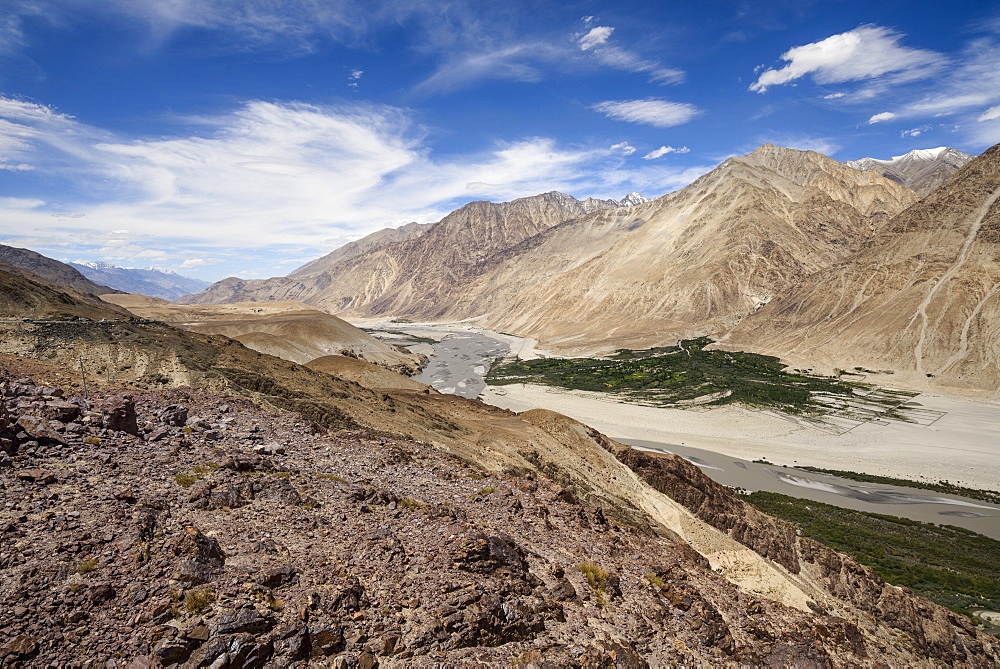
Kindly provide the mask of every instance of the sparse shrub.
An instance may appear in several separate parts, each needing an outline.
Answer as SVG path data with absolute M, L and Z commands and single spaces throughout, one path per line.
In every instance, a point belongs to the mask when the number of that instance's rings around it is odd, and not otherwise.
M 338 482 L 348 482 L 346 478 L 333 474 L 325 473 L 317 474 L 317 478 L 321 478 Z
M 182 472 L 177 472 L 175 475 L 175 481 L 181 486 L 186 488 L 191 486 L 202 477 L 196 475 Z
M 484 475 L 477 472 L 471 472 L 467 474 L 467 477 L 473 480 L 481 480 L 487 477 Z
M 94 571 L 98 566 L 98 560 L 95 558 L 89 558 L 79 563 L 76 569 L 77 574 L 83 575 Z
M 479 495 L 488 495 L 493 493 L 497 491 L 497 489 L 492 487 L 487 487 L 485 488 L 484 488 L 479 491 Z
M 88 436 L 83 439 L 83 443 L 89 445 L 96 446 L 100 445 L 101 441 L 99 437 L 93 436 Z
M 426 504 L 422 502 L 408 498 L 403 497 L 398 503 L 398 506 L 404 509 L 409 512 L 411 512 L 416 509 L 426 506 Z
M 608 573 L 599 566 L 593 563 L 583 563 L 579 565 L 580 572 L 584 574 L 588 584 L 594 592 L 597 603 L 599 607 L 603 607 L 606 602 L 606 595 L 604 588 L 609 577 Z
M 209 474 L 219 469 L 220 465 L 214 462 L 207 462 L 192 467 L 191 473 L 179 472 L 175 473 L 175 481 L 182 487 L 189 487 Z
M 666 586 L 665 582 L 659 576 L 654 573 L 649 573 L 645 575 L 648 580 L 653 587 L 661 590 L 665 588 Z
M 185 595 L 183 601 L 183 609 L 190 615 L 201 613 L 206 608 L 216 599 L 216 595 L 213 589 L 209 588 L 191 590 Z

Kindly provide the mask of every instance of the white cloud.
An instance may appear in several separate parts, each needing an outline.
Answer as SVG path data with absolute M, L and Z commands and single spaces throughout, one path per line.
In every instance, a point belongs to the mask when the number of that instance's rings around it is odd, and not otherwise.
M 1000 119 L 1000 105 L 996 105 L 988 109 L 981 114 L 977 119 L 978 122 L 983 122 L 992 120 L 996 119 Z
M 823 99 L 831 100 L 834 99 L 839 99 L 845 97 L 846 93 L 842 92 L 838 92 L 823 96 Z
M 930 130 L 934 127 L 930 125 L 923 125 L 917 127 L 906 130 L 900 131 L 900 137 L 903 138 L 913 137 L 917 137 Z
M 534 42 L 528 42 L 507 45 L 493 49 L 459 53 L 450 57 L 429 77 L 414 87 L 416 93 L 425 94 L 451 91 L 481 80 L 498 79 L 506 79 L 525 82 L 535 82 L 543 80 L 542 72 L 537 65 L 541 62 L 553 62 L 561 60 L 564 55 L 558 48 L 548 43 Z
M 224 260 L 217 258 L 193 258 L 182 261 L 178 266 L 180 268 L 187 268 L 209 266 L 221 263 Z
M 319 253 L 328 238 L 357 238 L 381 228 L 414 221 L 431 222 L 472 199 L 508 200 L 555 189 L 583 197 L 615 197 L 632 190 L 662 193 L 700 175 L 685 169 L 649 165 L 639 169 L 623 169 L 622 156 L 631 146 L 625 142 L 613 149 L 603 146 L 564 146 L 549 137 L 521 138 L 472 153 L 435 158 L 421 128 L 413 124 L 402 109 L 371 105 L 323 106 L 292 102 L 250 102 L 218 116 L 189 119 L 170 136 L 148 139 L 119 136 L 91 127 L 48 108 L 0 98 L 0 118 L 29 132 L 29 145 L 19 150 L 36 166 L 36 190 L 54 178 L 61 179 L 55 197 L 0 199 L 0 235 L 15 245 L 72 250 L 71 255 L 125 264 L 146 256 L 175 267 L 194 267 L 195 260 L 222 259 L 210 272 L 231 271 L 247 263 L 236 254 L 259 253 L 275 271 L 283 259 Z
M 349 73 L 348 78 L 348 87 L 354 88 L 358 88 L 360 80 L 364 73 L 364 71 L 359 69 L 354 69 Z
M 586 51 L 590 50 L 607 42 L 614 30 L 614 27 L 602 26 L 596 26 L 578 39 L 578 43 L 581 50 Z
M 656 159 L 668 154 L 673 153 L 683 154 L 691 152 L 688 147 L 680 147 L 662 146 L 643 156 L 643 159 L 648 160 Z
M 648 98 L 643 100 L 617 100 L 605 101 L 591 106 L 591 108 L 617 120 L 650 125 L 657 127 L 670 127 L 686 123 L 703 113 L 692 104 L 671 102 L 657 98 Z
M 897 114 L 890 112 L 881 112 L 870 117 L 867 123 L 870 124 L 874 124 L 893 120 L 897 118 Z
M 749 88 L 763 94 L 769 87 L 790 83 L 809 74 L 816 83 L 825 84 L 867 80 L 888 76 L 892 83 L 901 83 L 931 76 L 945 64 L 946 60 L 940 53 L 906 47 L 899 45 L 902 35 L 889 29 L 874 25 L 863 25 L 853 30 L 835 35 L 820 41 L 791 48 L 780 57 L 789 63 L 782 68 L 765 70 Z
M 626 156 L 631 155 L 636 152 L 637 149 L 633 146 L 632 146 L 627 142 L 621 142 L 611 146 L 610 149 L 614 151 L 619 151 Z

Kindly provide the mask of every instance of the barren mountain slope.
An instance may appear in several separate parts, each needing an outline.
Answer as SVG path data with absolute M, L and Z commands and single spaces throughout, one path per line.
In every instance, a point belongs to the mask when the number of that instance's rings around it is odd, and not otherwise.
M 914 150 L 902 156 L 895 156 L 888 160 L 867 157 L 859 160 L 844 162 L 847 166 L 861 170 L 873 170 L 892 180 L 910 188 L 924 197 L 942 184 L 974 156 L 950 148 L 940 147 L 935 149 Z
M 601 208 L 613 208 L 616 204 L 595 200 L 579 201 L 563 193 L 551 192 L 503 203 L 472 202 L 451 213 L 430 229 L 414 239 L 376 246 L 352 258 L 345 259 L 322 272 L 263 280 L 225 279 L 199 294 L 178 300 L 185 303 L 218 303 L 246 301 L 298 300 L 333 313 L 374 314 L 395 313 L 407 308 L 418 308 L 425 312 L 438 311 L 454 299 L 477 263 L 559 223 Z
M 94 282 L 69 265 L 27 249 L 0 245 L 0 260 L 22 270 L 29 272 L 34 276 L 28 278 L 40 277 L 45 281 L 95 295 L 100 295 L 108 293 L 120 293 L 121 291 Z
M 81 292 L 71 288 L 58 289 L 55 285 L 25 270 L 0 261 L 0 319 L 13 318 L 25 318 L 40 319 L 64 315 L 94 319 L 109 318 L 122 318 L 128 315 L 126 311 L 104 301 L 91 294 Z
M 434 224 L 412 222 L 397 228 L 387 228 L 379 230 L 356 241 L 348 243 L 326 255 L 309 262 L 288 274 L 289 278 L 298 278 L 318 274 L 345 260 L 390 243 L 415 239 L 431 228 Z
M 298 302 L 238 303 L 221 305 L 182 305 L 134 294 L 107 296 L 107 300 L 127 308 L 136 315 L 166 322 L 184 329 L 209 334 L 220 334 L 238 340 L 250 349 L 302 364 L 329 355 L 345 355 L 361 359 L 407 375 L 418 372 L 425 358 L 380 341 L 341 319 Z
M 821 155 L 766 145 L 744 157 L 731 159 L 686 188 L 640 206 L 601 212 L 563 224 L 483 263 L 477 270 L 478 278 L 452 299 L 443 315 L 450 318 L 482 317 L 485 326 L 539 338 L 547 348 L 578 351 L 659 344 L 694 335 L 722 333 L 804 276 L 848 256 L 890 216 L 917 199 L 914 193 L 874 173 L 855 171 Z M 435 315 L 414 306 L 400 313 L 421 318 Z
M 539 409 L 518 415 L 471 400 L 425 392 L 372 390 L 248 349 L 232 341 L 155 324 L 74 322 L 48 325 L 14 324 L 0 328 L 0 351 L 46 361 L 34 370 L 55 369 L 70 382 L 81 364 L 98 392 L 88 413 L 23 381 L 8 387 L 0 421 L 7 468 L 0 468 L 3 486 L 57 486 L 44 498 L 61 505 L 66 494 L 80 514 L 51 519 L 29 505 L 0 526 L 24 545 L 0 558 L 29 585 L 0 591 L 25 610 L 3 607 L 3 625 L 19 635 L 0 645 L 5 658 L 101 647 L 106 634 L 125 635 L 135 653 L 162 653 L 164 658 L 225 647 L 270 653 L 296 653 L 285 645 L 294 616 L 308 616 L 308 634 L 332 641 L 331 651 L 392 653 L 396 644 L 365 645 L 369 635 L 394 633 L 415 654 L 470 648 L 497 649 L 484 657 L 511 660 L 509 643 L 538 639 L 557 645 L 591 643 L 597 618 L 604 633 L 618 639 L 648 639 L 634 650 L 636 667 L 679 660 L 724 665 L 772 663 L 854 666 L 869 660 L 891 664 L 989 666 L 999 660 L 995 642 L 959 616 L 882 581 L 850 559 L 795 535 L 793 527 L 763 515 L 677 457 L 639 454 L 564 416 Z M 532 511 L 534 530 L 516 524 L 542 502 L 508 496 L 495 518 L 464 513 L 457 503 L 471 496 L 451 483 L 469 479 L 426 447 L 428 443 L 495 476 L 511 471 L 546 477 L 571 490 L 562 495 L 603 509 L 568 511 L 594 532 L 589 553 L 568 552 L 565 541 L 546 542 L 565 521 Z M 591 602 L 607 597 L 607 611 L 549 608 L 558 598 L 533 580 L 561 586 L 557 568 L 541 571 L 544 561 L 577 565 L 642 547 L 675 566 L 664 570 L 653 594 L 672 603 L 650 620 L 646 580 L 631 566 L 621 581 L 593 587 Z M 23 617 L 76 610 L 73 569 L 35 561 L 36 550 L 59 522 L 58 546 L 99 556 L 101 582 L 90 583 L 84 612 L 97 643 L 66 647 L 83 633 L 40 638 Z M 181 385 L 246 396 L 266 406 L 300 411 L 323 427 L 356 429 L 326 441 L 309 437 L 308 420 L 257 417 L 240 403 L 228 421 L 219 396 L 183 390 L 167 394 L 138 390 L 142 415 L 130 417 L 129 401 L 106 389 L 121 384 L 164 389 Z M 324 586 L 333 577 L 357 576 L 373 602 L 388 602 L 377 584 L 408 582 L 419 595 L 411 608 L 431 607 L 410 621 L 378 615 L 379 607 L 355 605 L 346 616 L 325 598 L 341 596 Z M 463 599 L 457 617 L 426 598 L 443 587 L 419 585 L 445 570 L 482 563 L 485 613 Z M 219 578 L 219 615 L 194 632 L 197 620 L 170 608 L 168 574 L 177 574 L 176 604 L 201 583 Z M 285 608 L 264 597 L 275 585 L 246 589 L 247 570 L 282 566 L 266 557 L 281 555 L 303 575 L 304 591 L 287 590 Z M 522 563 L 520 540 L 541 560 L 529 587 L 494 593 L 493 573 Z M 391 506 L 405 500 L 431 523 L 406 523 L 406 551 L 401 527 L 393 540 Z M 194 522 L 209 527 L 238 558 L 226 569 L 207 535 L 183 526 Z M 266 516 L 285 549 L 258 547 Z M 196 405 L 186 430 L 174 419 L 184 401 Z M 185 493 L 174 485 L 193 471 L 205 482 Z M 148 618 L 129 608 L 126 624 L 118 621 L 126 601 L 143 603 Z M 356 482 L 379 480 L 376 487 L 339 490 L 346 477 Z M 140 534 L 108 537 L 107 527 L 130 527 Z M 604 512 L 629 529 L 618 531 L 602 519 Z M 460 538 L 470 528 L 483 528 L 484 538 Z M 252 457 L 256 444 L 272 457 L 266 461 Z M 140 597 L 131 587 L 138 582 L 154 590 Z M 366 512 L 383 521 L 366 530 Z M 137 559 L 121 559 L 123 550 L 139 550 Z M 421 487 L 424 461 L 433 478 Z M 38 554 L 59 555 L 54 542 Z M 662 537 L 646 541 L 636 531 Z
M 726 339 L 727 345 L 772 353 L 794 362 L 810 362 L 850 369 L 859 366 L 874 370 L 894 370 L 890 380 L 921 386 L 985 391 L 995 395 L 1000 384 L 1000 150 L 999 144 L 964 166 L 948 183 L 892 220 L 871 242 L 844 262 L 816 274 L 739 325 Z

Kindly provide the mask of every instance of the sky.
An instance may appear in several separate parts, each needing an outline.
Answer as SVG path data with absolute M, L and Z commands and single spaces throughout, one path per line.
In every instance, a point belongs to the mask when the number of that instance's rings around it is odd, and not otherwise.
M 414 221 L 432 222 L 472 200 L 505 201 L 558 189 L 577 197 L 620 198 L 633 190 L 654 198 L 683 187 L 730 156 L 746 154 L 764 142 L 823 153 L 840 161 L 901 155 L 913 149 L 948 146 L 976 155 L 1000 140 L 1000 4 L 984 0 L 768 1 L 448 0 L 0 0 L 0 242 L 68 261 L 103 261 L 126 267 L 158 267 L 207 280 L 277 276 L 375 230 Z

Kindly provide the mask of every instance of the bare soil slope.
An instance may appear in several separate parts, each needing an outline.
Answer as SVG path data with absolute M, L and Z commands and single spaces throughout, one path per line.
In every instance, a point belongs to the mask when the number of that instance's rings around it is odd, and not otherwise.
M 210 334 L 220 334 L 238 340 L 251 349 L 302 364 L 328 355 L 344 355 L 361 359 L 407 375 L 418 372 L 424 361 L 423 357 L 380 341 L 339 318 L 297 302 L 241 303 L 221 305 L 181 305 L 136 294 L 108 296 L 107 300 L 128 308 L 131 312 L 146 318 L 163 321 L 188 330 Z

